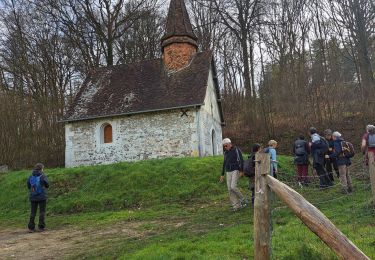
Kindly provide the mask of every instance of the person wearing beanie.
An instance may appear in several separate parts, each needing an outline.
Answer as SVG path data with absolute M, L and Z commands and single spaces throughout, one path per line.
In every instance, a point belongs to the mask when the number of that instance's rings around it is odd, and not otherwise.
M 230 138 L 225 138 L 222 142 L 224 150 L 224 160 L 223 164 L 222 173 L 220 177 L 220 182 L 224 182 L 224 175 L 226 175 L 227 185 L 229 196 L 233 211 L 236 211 L 242 208 L 248 206 L 241 192 L 237 187 L 237 183 L 239 178 L 243 175 L 243 158 L 240 149 L 232 145 Z
M 337 167 L 336 159 L 332 158 L 325 158 L 325 167 L 329 177 L 333 183 L 334 179 L 333 174 L 333 170 L 335 171 L 337 178 L 339 178 L 338 165 Z M 333 153 L 334 145 L 334 141 L 332 137 L 332 133 L 333 133 L 331 129 L 326 129 L 324 132 L 324 136 L 328 143 L 329 147 L 328 151 L 327 151 L 326 155 L 329 155 Z
M 344 140 L 340 132 L 337 131 L 333 132 L 332 137 L 334 141 L 334 146 L 333 153 L 329 155 L 326 155 L 326 158 L 332 159 L 331 158 L 337 159 L 336 160 L 338 166 L 340 183 L 341 183 L 341 192 L 344 194 L 350 193 L 353 191 L 351 178 L 349 174 L 349 167 L 351 163 L 350 159 L 345 156 L 344 157 L 343 148 L 343 144 Z
M 43 173 L 44 165 L 38 162 L 34 167 L 31 175 L 27 181 L 27 187 L 29 191 L 29 198 L 31 207 L 30 220 L 29 218 L 28 228 L 29 232 L 35 232 L 35 219 L 38 207 L 39 207 L 39 220 L 38 225 L 39 231 L 45 231 L 45 218 L 46 210 L 47 194 L 46 190 L 49 186 L 49 182 L 47 176 Z
M 313 167 L 318 175 L 319 177 L 320 184 L 320 188 L 326 188 L 332 186 L 333 186 L 333 184 L 326 171 L 324 167 L 325 157 L 325 153 L 328 151 L 329 147 L 328 142 L 318 134 L 316 128 L 312 127 L 309 129 L 309 133 L 311 137 L 311 141 L 310 146 L 311 154 L 313 158 Z

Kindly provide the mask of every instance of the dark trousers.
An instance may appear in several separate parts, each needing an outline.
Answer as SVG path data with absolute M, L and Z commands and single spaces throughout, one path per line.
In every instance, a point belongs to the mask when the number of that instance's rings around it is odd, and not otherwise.
M 42 200 L 44 201 L 31 201 L 31 211 L 30 218 L 29 222 L 28 227 L 30 230 L 34 230 L 35 228 L 35 219 L 38 207 L 39 205 L 39 219 L 38 228 L 40 229 L 44 229 L 45 227 L 45 222 L 46 204 L 46 200 Z
M 323 165 L 319 164 L 314 164 L 314 167 L 319 177 L 320 183 L 320 188 L 324 188 L 330 186 L 334 185 L 333 184 L 326 171 Z
M 297 176 L 298 181 L 304 183 L 308 183 L 309 181 L 307 176 L 308 174 L 308 165 L 297 165 L 297 170 L 298 178 Z
M 333 180 L 334 182 L 333 174 L 333 170 L 335 171 L 337 178 L 339 178 L 339 174 L 338 167 L 336 161 L 337 160 L 331 159 L 326 159 L 325 162 L 325 167 L 328 173 L 328 175 L 332 182 Z

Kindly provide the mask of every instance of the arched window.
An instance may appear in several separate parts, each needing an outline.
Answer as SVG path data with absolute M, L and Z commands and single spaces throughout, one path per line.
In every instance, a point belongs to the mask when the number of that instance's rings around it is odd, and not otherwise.
M 102 134 L 103 138 L 103 143 L 112 143 L 112 126 L 109 124 L 104 124 L 106 125 L 103 125 L 102 130 L 103 136 Z

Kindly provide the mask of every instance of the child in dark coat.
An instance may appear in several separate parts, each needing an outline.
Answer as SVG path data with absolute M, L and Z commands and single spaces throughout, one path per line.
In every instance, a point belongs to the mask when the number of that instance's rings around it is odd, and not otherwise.
M 31 175 L 27 181 L 27 186 L 29 190 L 29 198 L 31 205 L 31 209 L 30 218 L 28 226 L 29 232 L 35 232 L 35 221 L 36 213 L 39 206 L 39 221 L 38 225 L 39 231 L 44 231 L 45 227 L 45 214 L 46 210 L 47 194 L 46 190 L 49 186 L 48 177 L 43 173 L 44 165 L 38 162 L 34 167 L 33 171 Z

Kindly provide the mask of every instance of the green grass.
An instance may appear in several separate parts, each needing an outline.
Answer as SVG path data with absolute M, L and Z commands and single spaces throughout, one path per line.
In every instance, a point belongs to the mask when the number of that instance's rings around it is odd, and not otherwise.
M 232 213 L 229 208 L 226 185 L 218 182 L 221 170 L 222 157 L 218 157 L 153 160 L 134 163 L 121 163 L 107 166 L 83 167 L 68 169 L 45 169 L 51 183 L 47 210 L 47 224 L 50 229 L 60 229 L 67 226 L 85 230 L 90 228 L 104 229 L 117 225 L 138 224 L 133 227 L 142 237 L 111 237 L 95 240 L 95 247 L 90 244 L 90 248 L 81 247 L 72 251 L 71 259 L 102 259 L 253 259 L 253 213 L 251 207 L 237 213 Z M 375 258 L 375 231 L 374 210 L 370 205 L 371 191 L 366 180 L 355 179 L 355 193 L 351 196 L 343 196 L 337 192 L 339 187 L 321 191 L 312 185 L 299 191 L 325 214 L 350 239 L 371 258 Z M 273 224 L 272 249 L 274 259 L 336 259 L 335 254 L 311 232 L 275 197 L 273 204 L 272 218 Z M 30 172 L 25 170 L 0 175 L 0 230 L 11 227 L 24 228 L 28 218 L 29 206 L 26 182 Z M 293 167 L 291 157 L 279 156 L 280 169 L 286 182 L 292 183 Z M 247 179 L 240 179 L 240 188 L 246 193 Z

